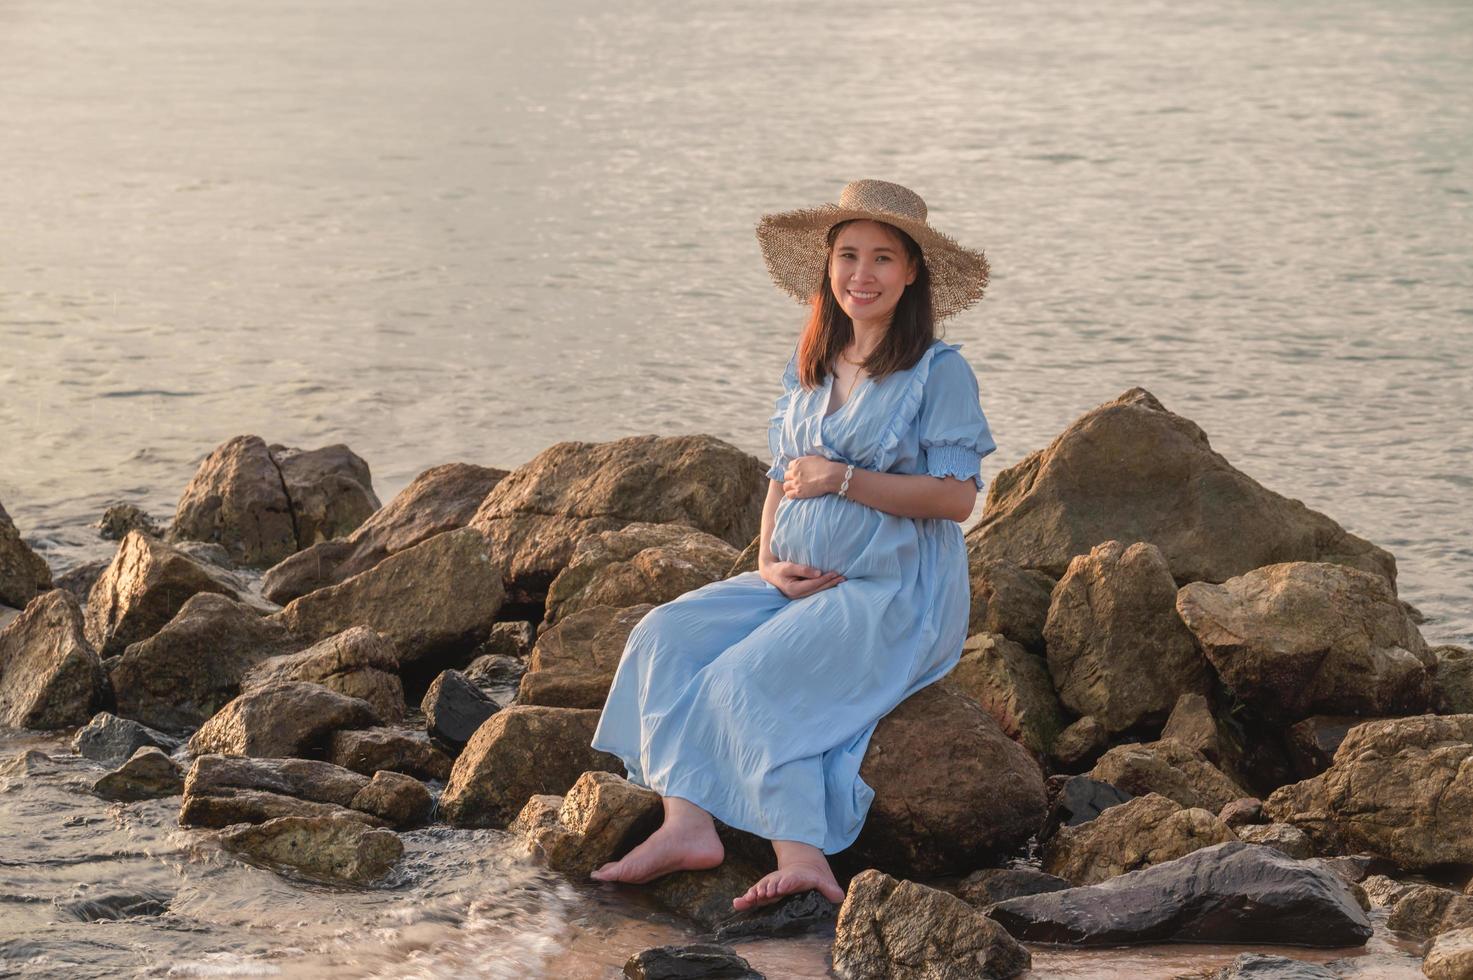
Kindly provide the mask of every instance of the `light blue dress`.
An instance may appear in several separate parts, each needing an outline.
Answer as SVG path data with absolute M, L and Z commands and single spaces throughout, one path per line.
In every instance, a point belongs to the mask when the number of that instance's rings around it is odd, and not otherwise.
M 728 825 L 773 840 L 801 841 L 835 854 L 857 839 L 874 793 L 858 774 L 866 748 L 878 721 L 911 694 L 947 674 L 960 659 L 969 617 L 970 587 L 963 533 L 955 520 L 895 516 L 834 494 L 798 499 L 780 499 L 770 546 L 776 557 L 843 573 L 845 582 L 793 601 L 753 571 L 709 584 L 652 609 L 631 631 L 591 745 L 621 758 L 633 783 L 696 803 Z M 841 408 L 825 418 L 834 376 L 811 392 L 800 387 L 794 351 L 769 428 L 770 478 L 781 482 L 790 459 L 815 454 L 870 470 L 973 479 L 981 490 L 980 459 L 995 449 L 972 369 L 956 345 L 936 341 L 912 368 L 880 379 L 863 378 Z

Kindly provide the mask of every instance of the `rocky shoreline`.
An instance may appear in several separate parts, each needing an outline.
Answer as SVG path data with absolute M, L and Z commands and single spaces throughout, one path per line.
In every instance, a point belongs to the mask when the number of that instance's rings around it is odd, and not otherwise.
M 993 479 L 981 521 L 967 533 L 974 606 L 961 664 L 880 722 L 861 771 L 876 795 L 860 841 L 832 862 L 849 893 L 838 909 L 811 893 L 754 914 L 731 916 L 729 900 L 772 866 L 771 848 L 746 833 L 722 827 L 729 860 L 717 870 L 671 875 L 644 890 L 717 944 L 631 952 L 627 976 L 757 976 L 724 942 L 832 929 L 834 973 L 844 977 L 1015 977 L 1029 970 L 1029 942 L 1097 946 L 1162 942 L 1355 947 L 1371 937 L 1371 909 L 1423 947 L 1426 976 L 1473 978 L 1473 652 L 1425 642 L 1416 609 L 1397 596 L 1395 557 L 1311 509 L 1262 487 L 1212 450 L 1204 432 L 1139 388 L 1082 415 L 1051 443 Z M 577 878 L 631 847 L 658 822 L 658 799 L 587 745 L 627 634 L 650 608 L 711 581 L 753 569 L 765 478 L 762 462 L 711 436 L 558 443 L 513 472 L 453 462 L 428 469 L 385 506 L 373 493 L 368 465 L 343 445 L 303 452 L 242 435 L 217 448 L 198 469 L 165 530 L 131 507 L 109 509 L 98 531 L 120 542 L 113 560 L 55 576 L 0 510 L 0 729 L 72 731 L 74 751 L 111 768 L 92 792 L 117 801 L 180 797 L 179 824 L 253 863 L 337 887 L 381 887 L 404 855 L 398 832 L 427 825 L 507 830 L 547 867 Z M 1352 959 L 1316 966 L 1247 955 L 1217 977 L 1371 976 Z

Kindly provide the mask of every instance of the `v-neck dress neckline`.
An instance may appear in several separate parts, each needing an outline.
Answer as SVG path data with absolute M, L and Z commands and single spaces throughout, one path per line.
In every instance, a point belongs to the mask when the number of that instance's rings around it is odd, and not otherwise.
M 834 382 L 837 374 L 831 369 L 827 375 L 822 403 L 822 409 L 821 420 L 826 420 L 841 413 L 854 402 L 861 389 L 873 379 L 866 371 L 862 378 L 855 384 L 842 404 L 830 411 L 829 406 L 832 399 Z

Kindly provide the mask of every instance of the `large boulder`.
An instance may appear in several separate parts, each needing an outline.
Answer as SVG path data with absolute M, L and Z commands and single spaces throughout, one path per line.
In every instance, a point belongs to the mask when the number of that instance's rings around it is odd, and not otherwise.
M 383 721 L 368 702 L 343 695 L 316 683 L 291 681 L 262 686 L 238 696 L 205 723 L 190 739 L 189 748 L 193 755 L 209 753 L 258 757 L 299 757 L 324 745 L 332 732 L 339 729 L 378 726 Z
M 1441 645 L 1431 649 L 1437 663 L 1435 682 L 1434 707 L 1438 713 L 1447 714 L 1473 713 L 1473 650 L 1455 645 Z
M 1155 792 L 1174 800 L 1183 807 L 1202 807 L 1216 814 L 1229 803 L 1252 794 L 1208 762 L 1200 753 L 1174 740 L 1164 739 L 1153 743 L 1120 745 L 1106 752 L 1090 772 L 1091 778 L 1108 783 L 1137 796 Z
M 1049 669 L 1061 701 L 1076 714 L 1096 717 L 1113 734 L 1144 724 L 1163 722 L 1182 693 L 1206 691 L 1209 680 L 1208 668 L 1175 608 L 1177 590 L 1170 568 L 1158 547 L 1140 542 L 1128 545 L 1111 539 L 1074 558 L 1054 589 L 1044 631 Z
M 37 595 L 51 590 L 53 586 L 51 572 L 46 562 L 27 545 L 4 507 L 0 503 L 0 605 L 22 609 Z
M 1185 808 L 1154 792 L 1105 809 L 1096 819 L 1072 827 L 1062 826 L 1046 843 L 1043 854 L 1043 870 L 1078 885 L 1094 884 L 1130 872 L 1175 859 L 1205 847 L 1238 839 L 1212 812 L 1198 808 Z
M 369 626 L 392 642 L 404 664 L 468 651 L 487 637 L 504 598 L 501 568 L 490 559 L 485 538 L 471 527 L 444 532 L 385 559 L 370 569 L 333 586 L 317 590 L 293 601 L 274 617 L 298 636 L 317 641 L 357 625 Z
M 1046 447 L 993 477 L 982 519 L 967 533 L 971 553 L 978 558 L 997 558 L 1062 577 L 1070 561 L 1105 540 L 1148 541 L 1161 550 L 1178 584 L 1196 581 L 1219 582 L 1267 564 L 1289 561 L 1339 562 L 1395 579 L 1395 559 L 1387 552 L 1345 531 L 1333 520 L 1259 485 L 1210 448 L 1206 434 L 1191 420 L 1168 411 L 1149 391 L 1136 387 L 1081 416 Z
M 0 728 L 58 729 L 84 724 L 104 701 L 108 693 L 107 680 L 99 658 L 84 634 L 84 615 L 76 599 L 64 589 L 53 589 L 31 600 L 21 615 L 0 631 Z
M 1473 863 L 1473 719 L 1473 715 L 1424 716 L 1369 722 L 1351 729 L 1336 753 L 1333 766 L 1318 776 L 1277 789 L 1263 807 L 1275 821 L 1291 823 L 1305 831 L 1322 853 L 1368 852 L 1388 858 L 1409 870 L 1450 863 Z
M 400 721 L 406 713 L 402 682 L 398 674 L 398 654 L 390 641 L 368 627 L 356 626 L 327 638 L 300 652 L 278 655 L 262 661 L 250 669 L 241 680 L 241 690 L 246 691 L 285 681 L 305 681 L 314 682 L 346 696 L 366 700 L 385 721 Z
M 281 479 L 291 507 L 297 549 L 306 548 L 323 541 L 341 538 L 351 533 L 382 506 L 373 489 L 369 465 L 345 445 L 337 444 L 313 450 L 305 450 L 274 444 L 268 448 L 281 474 Z
M 1386 925 L 1394 932 L 1419 939 L 1432 938 L 1452 930 L 1473 927 L 1473 899 L 1450 889 L 1424 884 L 1412 884 L 1392 902 Z
M 1008 561 L 981 557 L 974 547 L 969 547 L 969 571 L 971 583 L 971 603 L 968 634 L 984 632 L 1000 634 L 1036 653 L 1044 653 L 1043 631 L 1056 579 L 1038 570 L 1021 568 Z
M 259 825 L 229 829 L 221 833 L 221 843 L 229 850 L 269 865 L 284 866 L 311 877 L 362 885 L 378 883 L 388 876 L 403 855 L 403 843 L 392 830 L 366 827 L 362 822 L 330 816 L 285 816 L 269 820 Z
M 989 864 L 990 859 L 1021 847 L 1043 822 L 1046 808 L 1042 771 L 1027 748 L 1007 737 L 992 715 L 970 698 L 932 684 L 908 698 L 881 720 L 871 739 L 859 775 L 874 791 L 864 828 L 846 858 L 863 866 L 920 877 Z
M 1425 711 L 1432 696 L 1432 670 L 1437 662 L 1385 577 L 1335 563 L 1288 562 L 1255 569 L 1217 585 L 1201 582 L 1185 585 L 1177 595 L 1177 608 L 1225 685 L 1240 699 L 1275 718 L 1291 721 L 1313 714 L 1400 715 Z
M 940 683 L 975 700 L 990 712 L 1008 736 L 1020 742 L 1041 758 L 1047 756 L 1066 724 L 1045 661 L 999 633 L 977 633 L 965 640 L 959 663 Z
M 982 977 L 1004 980 L 1024 974 L 1031 966 L 1031 954 L 1007 932 L 970 905 L 953 895 L 909 881 L 897 880 L 873 868 L 853 877 L 838 915 L 833 951 L 834 972 L 842 977 L 882 980 L 972 980 Z
M 1473 976 L 1473 926 L 1444 933 L 1437 937 L 1427 952 L 1423 964 L 1423 972 L 1429 980 L 1470 980 Z
M 554 578 L 568 565 L 579 542 L 590 535 L 618 529 L 635 522 L 682 524 L 711 534 L 739 549 L 747 544 L 759 530 L 763 500 L 769 484 L 760 461 L 709 435 L 658 436 L 642 435 L 599 444 L 569 442 L 554 444 L 500 482 L 486 498 L 470 525 L 486 532 L 494 558 L 505 567 L 507 588 L 514 602 L 541 602 Z
M 566 615 L 557 625 L 540 634 L 532 653 L 528 670 L 521 677 L 517 703 L 584 708 L 602 708 L 631 631 L 654 606 L 645 603 L 624 608 L 602 605 L 583 608 Z
M 1372 934 L 1372 927 L 1346 882 L 1331 872 L 1265 847 L 1235 841 L 1197 850 L 1183 857 L 1090 886 L 1012 899 L 993 906 L 987 914 L 1004 925 L 1013 936 L 1024 941 L 1093 946 L 1177 942 L 1280 944 L 1343 947 L 1364 945 Z
M 322 541 L 286 558 L 268 570 L 262 582 L 263 594 L 272 601 L 283 604 L 317 589 L 336 584 L 373 567 L 376 563 L 445 531 L 465 526 L 490 491 L 509 471 L 461 463 L 449 463 L 430 468 L 419 475 L 386 506 L 376 511 L 345 538 Z
M 239 693 L 242 680 L 252 667 L 270 658 L 299 650 L 303 645 L 285 627 L 259 615 L 254 609 L 219 593 L 199 593 L 188 598 L 173 618 L 148 638 L 129 645 L 110 669 L 117 714 L 166 731 L 179 732 L 196 729 Z

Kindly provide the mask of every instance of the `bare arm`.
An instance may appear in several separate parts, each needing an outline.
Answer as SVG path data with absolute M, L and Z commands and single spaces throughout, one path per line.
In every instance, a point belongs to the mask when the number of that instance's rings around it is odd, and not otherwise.
M 941 518 L 963 523 L 971 514 L 978 491 L 974 481 L 947 477 L 886 473 L 861 469 L 856 466 L 845 495 L 860 503 L 894 515 L 915 518 Z M 789 496 L 806 497 L 838 492 L 846 465 L 817 456 L 805 456 L 792 461 L 786 469 L 783 490 Z
M 759 537 L 758 570 L 775 561 L 775 557 L 771 550 L 771 539 L 773 531 L 777 506 L 783 495 L 783 484 L 775 480 L 769 480 L 768 490 L 762 512 Z

